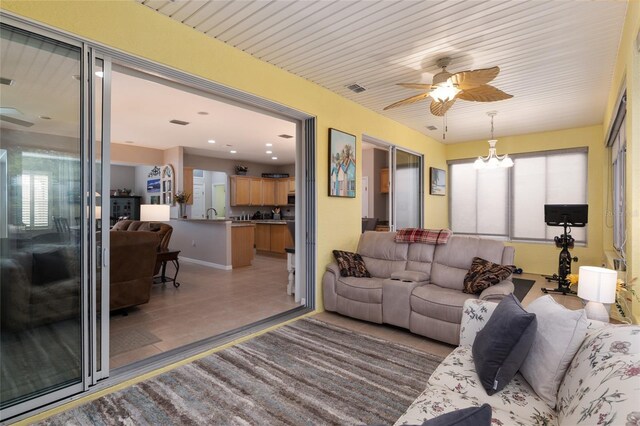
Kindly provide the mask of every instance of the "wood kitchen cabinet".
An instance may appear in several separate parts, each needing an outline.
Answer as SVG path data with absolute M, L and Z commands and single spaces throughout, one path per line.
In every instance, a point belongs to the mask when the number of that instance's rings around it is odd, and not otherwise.
M 270 206 L 279 204 L 276 201 L 276 187 L 277 183 L 275 179 L 262 179 L 262 205 Z
M 250 180 L 250 206 L 259 206 L 263 205 L 263 185 L 262 178 L 252 177 Z
M 278 179 L 276 183 L 275 192 L 275 205 L 282 206 L 289 204 L 288 203 L 289 185 L 289 181 L 288 177 L 283 179 Z
M 193 173 L 194 167 L 183 167 L 183 192 L 191 194 L 191 196 L 186 204 L 191 205 L 193 204 Z
M 271 251 L 271 225 L 267 224 L 257 223 L 255 229 L 255 244 L 256 250 L 263 251 Z
M 295 192 L 295 177 L 289 177 L 288 180 L 288 191 L 289 193 L 294 194 Z
M 389 184 L 390 186 L 389 177 L 389 169 L 387 168 L 382 168 L 380 171 L 380 192 L 384 194 L 389 193 Z
M 230 180 L 231 186 L 230 202 L 232 206 L 239 206 L 250 205 L 251 197 L 251 178 L 244 176 L 231 176 Z

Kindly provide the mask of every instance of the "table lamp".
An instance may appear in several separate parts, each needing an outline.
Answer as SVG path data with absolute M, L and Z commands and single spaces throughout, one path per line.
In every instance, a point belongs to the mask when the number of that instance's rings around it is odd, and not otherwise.
M 142 221 L 157 222 L 170 221 L 170 206 L 166 204 L 142 204 L 140 207 L 140 215 Z
M 609 313 L 603 304 L 610 304 L 615 302 L 617 276 L 617 272 L 613 270 L 604 268 L 589 266 L 580 266 L 579 272 L 578 297 L 588 301 L 585 310 L 588 318 L 591 319 L 605 322 L 609 322 Z

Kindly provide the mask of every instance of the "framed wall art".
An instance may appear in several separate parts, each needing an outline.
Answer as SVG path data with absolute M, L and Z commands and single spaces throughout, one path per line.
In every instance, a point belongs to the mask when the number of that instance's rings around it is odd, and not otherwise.
M 356 136 L 331 128 L 329 130 L 329 196 L 338 197 L 355 198 L 356 194 Z
M 438 168 L 430 167 L 430 195 L 439 195 L 443 196 L 446 195 L 446 171 Z

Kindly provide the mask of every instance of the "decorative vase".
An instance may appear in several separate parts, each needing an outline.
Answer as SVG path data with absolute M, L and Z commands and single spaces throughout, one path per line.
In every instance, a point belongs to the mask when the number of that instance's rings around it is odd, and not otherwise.
M 184 203 L 179 203 L 179 218 L 186 218 L 186 204 Z

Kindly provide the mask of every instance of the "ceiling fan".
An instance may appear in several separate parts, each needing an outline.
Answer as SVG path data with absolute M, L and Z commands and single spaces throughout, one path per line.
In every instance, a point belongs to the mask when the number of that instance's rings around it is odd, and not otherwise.
M 428 90 L 425 92 L 394 103 L 384 108 L 386 110 L 400 106 L 414 103 L 429 97 L 433 98 L 429 109 L 433 115 L 443 116 L 457 99 L 480 102 L 492 102 L 512 98 L 513 95 L 508 94 L 487 83 L 496 78 L 500 71 L 498 66 L 484 69 L 463 71 L 452 74 L 445 69 L 451 62 L 451 58 L 446 57 L 438 60 L 436 65 L 443 70 L 433 77 L 432 84 L 412 83 L 398 83 L 399 86 L 412 89 Z

